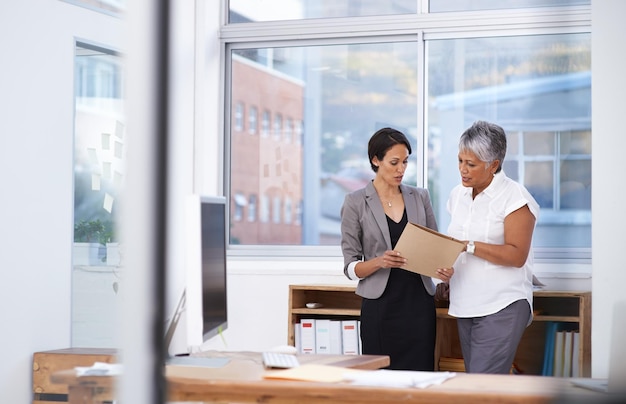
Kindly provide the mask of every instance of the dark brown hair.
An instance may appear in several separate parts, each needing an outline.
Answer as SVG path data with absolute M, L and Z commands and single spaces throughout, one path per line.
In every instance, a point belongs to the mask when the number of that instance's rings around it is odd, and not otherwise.
M 401 144 L 406 146 L 410 155 L 412 152 L 411 146 L 406 136 L 401 132 L 392 128 L 387 127 L 378 130 L 373 134 L 368 143 L 368 155 L 371 167 L 374 172 L 377 172 L 378 167 L 373 164 L 372 160 L 375 157 L 382 161 L 388 150 L 396 144 Z

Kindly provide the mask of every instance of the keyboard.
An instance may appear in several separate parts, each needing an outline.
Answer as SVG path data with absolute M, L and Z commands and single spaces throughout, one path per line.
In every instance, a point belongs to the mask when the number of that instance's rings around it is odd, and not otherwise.
M 299 366 L 299 362 L 296 356 L 291 354 L 282 353 L 276 352 L 272 352 L 268 351 L 262 353 L 263 363 L 266 368 L 291 368 Z

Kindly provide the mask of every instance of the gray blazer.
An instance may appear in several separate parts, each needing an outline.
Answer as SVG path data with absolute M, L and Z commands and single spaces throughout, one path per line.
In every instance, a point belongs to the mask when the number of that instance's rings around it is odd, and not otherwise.
M 391 241 L 386 217 L 379 197 L 371 181 L 366 187 L 346 195 L 341 211 L 341 243 L 344 259 L 344 272 L 347 277 L 347 269 L 349 264 L 356 261 L 367 260 L 381 255 L 387 250 L 391 249 Z M 409 222 L 419 224 L 437 231 L 437 226 L 428 191 L 425 189 L 401 184 L 400 186 Z M 358 295 L 371 299 L 375 299 L 381 296 L 386 287 L 390 272 L 390 268 L 382 268 L 369 276 L 359 280 L 356 291 Z M 429 294 L 434 295 L 435 285 L 430 277 L 421 275 L 425 287 Z

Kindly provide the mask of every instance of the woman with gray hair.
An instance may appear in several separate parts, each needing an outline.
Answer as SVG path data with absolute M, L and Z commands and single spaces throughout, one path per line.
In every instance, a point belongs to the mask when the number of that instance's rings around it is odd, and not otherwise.
M 539 205 L 524 186 L 507 177 L 502 168 L 507 145 L 504 129 L 493 123 L 477 121 L 460 136 L 458 159 L 461 182 L 451 192 L 446 206 L 451 216 L 448 235 L 465 241 L 467 247 L 454 264 L 455 274 L 450 281 L 450 301 L 449 314 L 457 318 L 460 340 L 466 371 L 470 373 L 509 373 L 523 332 L 532 320 L 532 307 L 533 291 L 532 280 L 533 256 L 531 247 L 532 237 L 539 211 Z

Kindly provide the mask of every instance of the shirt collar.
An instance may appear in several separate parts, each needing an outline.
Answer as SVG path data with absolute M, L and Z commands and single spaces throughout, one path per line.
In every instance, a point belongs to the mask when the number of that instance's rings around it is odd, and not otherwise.
M 504 182 L 507 177 L 503 169 L 499 172 L 494 174 L 494 177 L 489 185 L 481 192 L 489 196 L 493 196 L 501 186 Z M 472 194 L 473 188 L 469 187 L 465 187 L 464 194 L 471 196 Z

